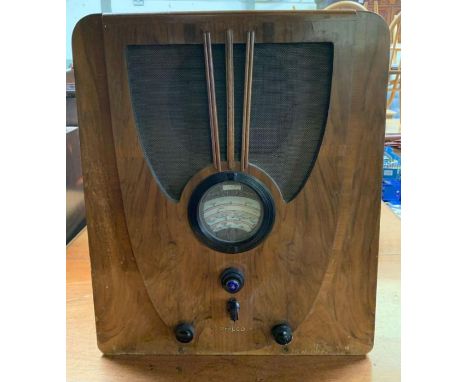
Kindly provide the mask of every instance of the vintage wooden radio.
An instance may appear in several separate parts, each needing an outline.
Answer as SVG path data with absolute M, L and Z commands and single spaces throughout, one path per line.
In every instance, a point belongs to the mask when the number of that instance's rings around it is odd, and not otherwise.
M 368 12 L 252 12 L 110 15 L 91 15 L 80 21 L 74 31 L 73 46 L 98 346 L 105 354 L 365 354 L 373 347 L 385 106 L 389 40 L 387 24 L 378 16 Z

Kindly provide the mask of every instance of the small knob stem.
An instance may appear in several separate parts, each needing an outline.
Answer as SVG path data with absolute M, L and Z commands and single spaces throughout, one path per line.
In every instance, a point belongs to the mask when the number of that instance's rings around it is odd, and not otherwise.
M 231 320 L 233 321 L 237 321 L 238 319 L 239 312 L 240 308 L 240 303 L 235 299 L 229 299 L 227 303 L 227 309 L 230 315 Z

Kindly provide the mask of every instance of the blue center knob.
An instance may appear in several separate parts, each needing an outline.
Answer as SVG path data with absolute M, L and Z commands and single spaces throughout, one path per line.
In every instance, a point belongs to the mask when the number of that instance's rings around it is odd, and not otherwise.
M 233 293 L 237 292 L 239 289 L 240 285 L 239 281 L 235 279 L 230 279 L 232 280 L 228 280 L 226 284 L 228 290 Z
M 222 273 L 220 277 L 222 287 L 228 292 L 232 294 L 236 293 L 241 290 L 244 284 L 244 278 L 243 274 L 239 269 L 233 268 L 226 268 Z

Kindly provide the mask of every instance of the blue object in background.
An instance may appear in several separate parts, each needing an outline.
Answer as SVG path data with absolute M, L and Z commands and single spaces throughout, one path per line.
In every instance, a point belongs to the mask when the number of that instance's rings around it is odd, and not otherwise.
M 393 119 L 400 119 L 400 93 L 401 92 L 397 91 L 393 100 L 389 107 L 389 109 L 395 112 L 394 116 L 393 114 Z M 391 92 L 387 93 L 390 94 L 390 93 Z
M 396 214 L 400 216 L 401 204 L 401 158 L 395 153 L 391 147 L 385 147 L 384 151 L 383 170 L 382 196 L 382 200 L 388 204 Z
M 382 200 L 389 203 L 394 204 L 400 205 L 401 203 L 401 182 L 397 180 L 392 179 L 388 180 L 384 179 L 383 181 L 382 194 Z

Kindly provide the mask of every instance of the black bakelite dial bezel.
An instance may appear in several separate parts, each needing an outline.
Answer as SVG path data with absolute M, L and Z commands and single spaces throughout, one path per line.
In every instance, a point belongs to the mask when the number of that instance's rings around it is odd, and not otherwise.
M 220 172 L 212 175 L 203 180 L 195 189 L 192 194 L 188 206 L 188 218 L 193 231 L 200 241 L 210 248 L 220 252 L 233 254 L 247 251 L 257 246 L 265 239 L 272 229 L 275 219 L 275 208 L 273 199 L 269 191 L 260 181 L 253 177 L 244 173 L 234 172 Z M 206 191 L 213 186 L 226 181 L 235 181 L 246 185 L 256 192 L 262 204 L 263 210 L 263 219 L 259 228 L 254 235 L 243 241 L 235 243 L 229 243 L 224 241 L 218 240 L 209 234 L 204 226 L 199 222 L 198 209 L 199 204 Z

